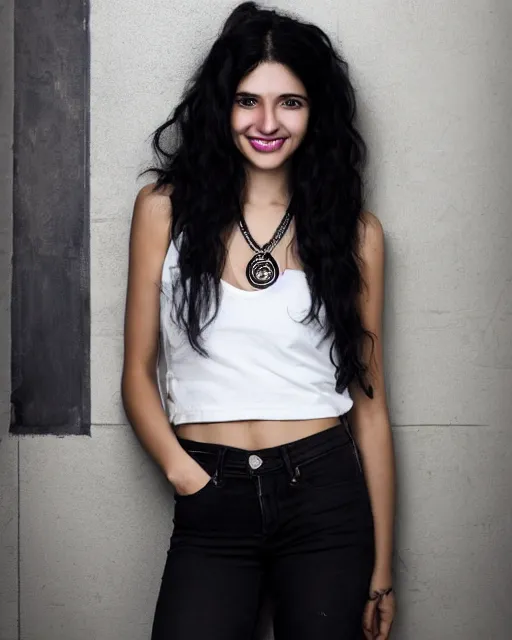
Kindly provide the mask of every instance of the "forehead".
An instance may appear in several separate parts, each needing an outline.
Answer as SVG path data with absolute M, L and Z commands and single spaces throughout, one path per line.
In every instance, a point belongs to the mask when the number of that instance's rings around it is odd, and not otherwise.
M 243 92 L 252 93 L 260 95 L 277 95 L 287 93 L 297 93 L 306 95 L 306 90 L 300 79 L 287 67 L 279 63 L 269 62 L 265 62 L 260 64 L 246 76 L 242 79 L 237 88 L 237 92 Z

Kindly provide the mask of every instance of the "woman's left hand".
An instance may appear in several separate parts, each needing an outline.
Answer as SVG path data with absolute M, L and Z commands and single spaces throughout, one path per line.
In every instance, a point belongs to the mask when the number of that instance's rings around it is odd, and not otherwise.
M 396 609 L 396 605 L 394 591 L 373 600 L 368 599 L 364 610 L 363 619 L 363 629 L 365 640 L 388 640 Z M 379 591 L 392 585 L 389 583 L 384 584 L 379 579 L 372 579 L 370 587 L 370 595 L 375 591 Z

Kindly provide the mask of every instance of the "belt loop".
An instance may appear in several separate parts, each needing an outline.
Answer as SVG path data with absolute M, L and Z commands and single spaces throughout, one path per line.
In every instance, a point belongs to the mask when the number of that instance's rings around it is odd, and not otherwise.
M 223 477 L 224 460 L 227 449 L 226 447 L 221 447 L 218 453 L 216 469 L 212 477 L 212 483 L 217 487 L 221 487 L 224 481 Z
M 290 478 L 290 485 L 296 485 L 300 476 L 300 471 L 297 465 L 293 470 L 289 454 L 287 445 L 283 445 L 279 447 L 279 450 L 285 466 Z

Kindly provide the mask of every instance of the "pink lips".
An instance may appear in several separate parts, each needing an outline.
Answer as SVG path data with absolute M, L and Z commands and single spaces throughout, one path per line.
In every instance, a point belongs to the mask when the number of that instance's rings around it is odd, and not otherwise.
M 258 138 L 248 138 L 249 142 L 254 149 L 261 152 L 273 152 L 279 150 L 283 145 L 286 139 L 284 138 L 280 138 L 269 140 L 262 139 Z

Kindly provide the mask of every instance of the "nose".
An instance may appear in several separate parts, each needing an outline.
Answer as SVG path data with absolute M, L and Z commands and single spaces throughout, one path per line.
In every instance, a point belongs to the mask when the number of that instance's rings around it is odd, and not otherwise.
M 261 120 L 259 124 L 260 131 L 265 135 L 270 135 L 276 131 L 279 127 L 279 123 L 278 123 L 273 105 L 269 104 L 263 105 Z

